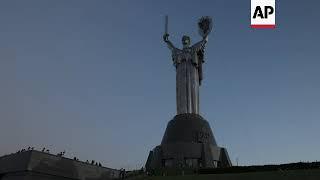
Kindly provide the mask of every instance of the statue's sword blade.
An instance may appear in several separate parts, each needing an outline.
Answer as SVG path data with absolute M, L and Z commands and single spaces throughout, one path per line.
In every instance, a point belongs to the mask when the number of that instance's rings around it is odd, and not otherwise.
M 165 34 L 168 34 L 168 15 L 166 15 L 165 18 Z

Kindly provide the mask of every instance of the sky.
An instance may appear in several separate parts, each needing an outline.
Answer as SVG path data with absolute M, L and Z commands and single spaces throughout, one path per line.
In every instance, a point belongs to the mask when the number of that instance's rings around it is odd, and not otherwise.
M 232 164 L 247 165 L 270 164 L 320 160 L 320 144 L 318 140 L 320 136 L 320 46 L 319 0 L 282 0 L 277 2 L 276 29 L 250 29 L 250 0 L 192 0 L 188 1 L 168 0 L 157 1 L 101 0 L 27 0 L 0 0 L 0 156 L 32 146 L 39 150 L 46 146 L 53 154 L 66 150 L 66 156 L 71 158 L 75 156 L 81 160 L 95 160 L 108 167 L 133 169 L 142 167 L 146 161 L 149 151 L 160 143 L 167 124 L 175 115 L 175 71 L 170 52 L 162 40 L 164 29 L 164 16 L 169 15 L 169 37 L 177 47 L 181 47 L 181 37 L 185 34 L 189 35 L 193 44 L 201 39 L 197 29 L 197 21 L 202 16 L 211 16 L 213 20 L 213 31 L 210 35 L 205 54 L 204 77 L 200 91 L 200 113 L 210 124 L 218 144 L 227 148 Z

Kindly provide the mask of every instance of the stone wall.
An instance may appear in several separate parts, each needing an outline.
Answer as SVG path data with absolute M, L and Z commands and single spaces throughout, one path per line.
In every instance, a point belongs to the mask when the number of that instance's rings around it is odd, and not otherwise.
M 60 179 L 91 180 L 114 179 L 119 177 L 119 170 L 88 164 L 84 162 L 74 160 L 67 158 L 54 155 L 42 152 L 36 151 L 26 151 L 28 152 L 18 153 L 1 157 L 0 158 L 0 174 L 1 180 L 29 179 L 56 180 Z

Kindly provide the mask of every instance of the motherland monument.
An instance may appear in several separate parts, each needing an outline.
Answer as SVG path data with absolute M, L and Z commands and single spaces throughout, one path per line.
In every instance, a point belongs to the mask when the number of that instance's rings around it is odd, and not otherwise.
M 203 39 L 191 46 L 191 38 L 185 35 L 182 38 L 183 49 L 177 49 L 169 39 L 168 28 L 168 16 L 165 17 L 165 32 L 162 38 L 171 51 L 173 63 L 176 69 L 176 104 L 177 114 L 168 124 L 164 135 L 161 144 L 150 151 L 146 164 L 147 171 L 166 168 L 190 168 L 194 169 L 199 168 L 209 168 L 228 167 L 232 166 L 226 149 L 217 145 L 212 131 L 209 124 L 199 113 L 199 90 L 203 77 L 202 66 L 204 62 L 204 55 L 206 43 L 208 42 L 208 36 L 212 29 L 212 19 L 207 16 L 201 18 L 198 23 L 199 33 Z

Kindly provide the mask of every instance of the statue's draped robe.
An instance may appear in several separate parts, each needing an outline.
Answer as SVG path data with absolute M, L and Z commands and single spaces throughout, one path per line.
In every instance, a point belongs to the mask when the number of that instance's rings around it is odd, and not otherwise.
M 176 94 L 177 110 L 177 114 L 190 113 L 199 114 L 199 87 L 201 83 L 202 76 L 202 72 L 203 54 L 205 45 L 207 41 L 206 40 L 202 40 L 191 47 L 185 48 L 181 50 L 176 48 L 171 48 L 173 61 L 176 68 Z

